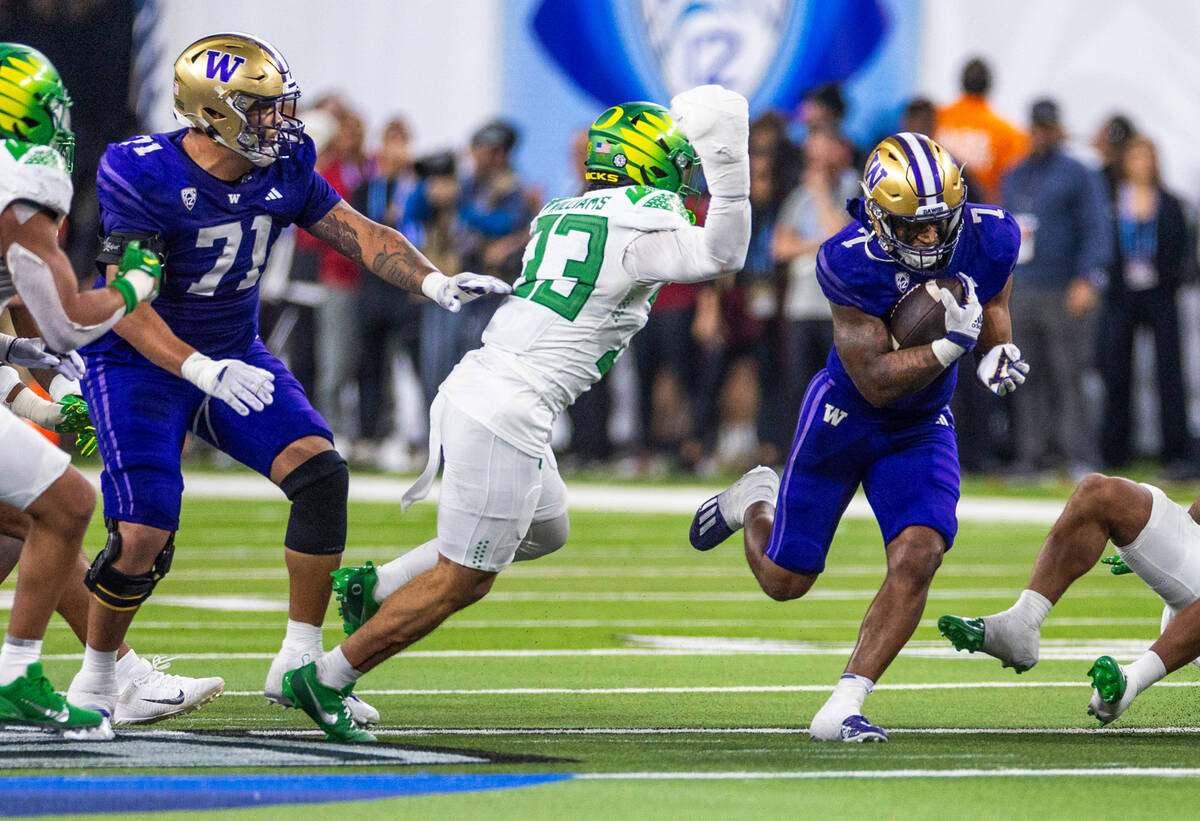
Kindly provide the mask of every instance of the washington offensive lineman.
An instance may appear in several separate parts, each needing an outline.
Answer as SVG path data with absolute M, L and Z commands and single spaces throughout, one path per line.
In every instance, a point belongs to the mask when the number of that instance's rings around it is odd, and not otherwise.
M 451 311 L 483 292 L 507 293 L 510 287 L 494 278 L 467 274 L 445 277 L 398 232 L 370 221 L 349 207 L 314 169 L 315 151 L 294 111 L 301 92 L 284 57 L 268 43 L 250 35 L 231 33 L 205 37 L 186 47 L 174 65 L 174 110 L 186 127 L 173 132 L 140 136 L 108 147 L 97 176 L 105 242 L 99 260 L 108 271 L 130 241 L 163 251 L 167 283 L 155 309 L 137 310 L 85 351 L 89 367 L 83 388 L 91 406 L 104 467 L 101 481 L 109 540 L 87 573 L 93 597 L 83 665 L 68 691 L 78 702 L 110 710 L 115 698 L 114 655 L 136 611 L 170 567 L 183 487 L 179 453 L 189 430 L 276 483 L 293 503 L 284 544 L 290 584 L 289 617 L 284 642 L 268 673 L 264 691 L 270 701 L 287 704 L 280 687 L 283 672 L 322 652 L 321 627 L 331 590 L 330 572 L 338 567 L 345 542 L 348 474 L 344 459 L 333 449 L 332 435 L 286 367 L 266 349 L 257 334 L 258 280 L 275 239 L 286 225 L 296 223 L 380 277 L 400 287 L 421 292 Z M 359 721 L 377 721 L 377 711 L 353 698 Z
M 548 442 L 554 417 L 604 375 L 647 319 L 652 301 L 663 283 L 709 279 L 740 270 L 747 250 L 750 224 L 747 102 L 740 95 L 717 86 L 704 86 L 676 96 L 671 111 L 651 103 L 628 103 L 605 110 L 590 128 L 585 194 L 551 201 L 533 220 L 523 275 L 486 328 L 483 348 L 466 355 L 442 384 L 431 410 L 430 461 L 424 474 L 403 498 L 404 507 L 426 495 L 443 453 L 444 468 L 436 538 L 381 568 L 344 569 L 335 583 L 351 638 L 317 661 L 286 674 L 285 687 L 329 737 L 344 740 L 375 740 L 354 726 L 341 696 L 361 675 L 436 628 L 448 616 L 485 596 L 499 572 L 512 561 L 538 558 L 562 547 L 569 531 L 565 489 Z M 699 155 L 712 198 L 704 228 L 693 227 L 683 204 Z
M 18 295 L 43 338 L 1 338 L 0 357 L 13 364 L 54 369 L 71 379 L 80 376 L 82 361 L 72 351 L 103 333 L 141 301 L 154 299 L 162 272 L 157 258 L 132 245 L 121 259 L 110 286 L 79 295 L 76 277 L 58 242 L 60 226 L 69 209 L 73 189 L 71 177 L 74 141 L 69 118 L 70 98 L 56 69 L 42 53 L 22 44 L 4 43 L 0 45 L 0 250 L 0 310 Z M 85 478 L 70 466 L 70 458 L 3 407 L 0 412 L 0 497 L 7 514 L 25 521 L 18 579 L 8 628 L 0 653 L 0 723 L 31 724 L 69 736 L 100 739 L 113 737 L 106 715 L 63 700 L 44 675 L 39 661 L 45 629 L 64 589 L 72 582 L 72 573 L 94 505 L 94 492 Z M 22 399 L 8 383 L 4 398 Z
M 956 383 L 956 360 L 971 349 L 986 351 L 976 370 L 982 382 L 1001 396 L 1021 384 L 1028 369 L 1012 340 L 1008 300 L 1020 236 L 1014 219 L 1003 210 L 967 203 L 960 170 L 946 151 L 925 135 L 906 132 L 887 137 L 871 153 L 864 172 L 863 197 L 848 203 L 853 222 L 822 245 L 817 260 L 817 278 L 832 306 L 835 342 L 826 366 L 808 386 L 782 482 L 770 467 L 755 468 L 727 490 L 700 505 L 689 536 L 696 549 L 709 550 L 743 526 L 746 557 L 759 584 L 771 598 L 782 601 L 802 597 L 818 579 L 842 512 L 861 483 L 879 523 L 886 548 L 887 574 L 862 623 L 856 647 L 832 695 L 809 724 L 815 740 L 887 741 L 887 732 L 862 717 L 862 702 L 917 627 L 933 575 L 956 535 L 959 470 L 955 432 L 948 404 Z M 944 288 L 945 336 L 929 344 L 894 351 L 883 318 L 907 289 L 941 275 L 962 277 L 967 291 L 963 306 Z

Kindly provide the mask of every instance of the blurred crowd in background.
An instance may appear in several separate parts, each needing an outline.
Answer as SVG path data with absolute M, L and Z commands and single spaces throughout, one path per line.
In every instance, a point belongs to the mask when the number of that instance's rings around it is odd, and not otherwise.
M 1196 282 L 1194 222 L 1161 179 L 1154 145 L 1129 118 L 1115 112 L 1090 140 L 1069 140 L 1061 124 L 1060 100 L 1038 99 L 1023 122 L 1008 122 L 988 106 L 991 67 L 975 58 L 961 69 L 961 97 L 948 101 L 912 99 L 894 128 L 933 134 L 966 168 L 969 201 L 1004 207 L 1018 219 L 1023 239 L 1012 299 L 1014 336 L 1034 370 L 1026 386 L 998 400 L 963 367 L 954 406 L 964 469 L 1026 478 L 1123 468 L 1136 458 L 1156 459 L 1167 479 L 1200 474 L 1190 432 L 1184 350 L 1188 335 L 1180 331 L 1180 292 Z M 750 131 L 752 234 L 746 268 L 727 282 L 664 287 L 647 324 L 611 377 L 580 398 L 555 435 L 567 465 L 643 472 L 740 470 L 756 463 L 777 464 L 786 456 L 805 386 L 823 364 L 832 342 L 830 310 L 814 278 L 819 244 L 849 221 L 844 202 L 858 194 L 862 160 L 872 146 L 855 144 L 841 132 L 847 106 L 836 84 L 810 89 L 793 111 L 767 112 L 754 120 Z M 422 457 L 425 409 L 457 358 L 477 344 L 496 303 L 482 299 L 454 316 L 392 289 L 298 231 L 293 251 L 272 261 L 274 275 L 264 278 L 263 338 L 286 356 L 354 462 L 402 470 Z M 386 125 L 369 155 L 360 117 L 335 95 L 311 107 L 303 118 L 319 149 L 319 169 L 353 206 L 405 232 L 442 270 L 487 272 L 511 281 L 520 275 L 529 222 L 547 198 L 581 192 L 586 128 L 565 147 L 580 173 L 550 193 L 523 182 L 508 160 L 521 135 L 506 121 L 482 122 L 462 151 L 413 157 L 411 124 L 397 117 Z M 704 198 L 690 205 L 703 219 Z
M 1130 118 L 1115 112 L 1090 135 L 1065 135 L 1059 110 L 1071 100 L 1039 99 L 1019 122 L 1010 122 L 990 108 L 991 67 L 975 58 L 961 68 L 961 97 L 951 100 L 912 99 L 892 129 L 931 133 L 966 169 L 969 201 L 1003 207 L 1015 215 L 1024 235 L 1011 298 L 1015 340 L 1034 369 L 1025 387 L 999 400 L 962 367 L 954 407 L 964 470 L 1025 476 L 1079 476 L 1097 468 L 1119 469 L 1138 457 L 1157 460 L 1166 479 L 1200 476 L 1188 398 L 1196 396 L 1200 319 L 1181 322 L 1200 302 L 1193 217 L 1160 176 L 1155 146 Z M 858 195 L 863 158 L 873 145 L 852 142 L 842 131 L 847 105 L 836 84 L 810 89 L 792 110 L 763 113 L 750 126 L 752 237 L 745 270 L 725 282 L 665 286 L 644 329 L 610 375 L 572 407 L 554 436 L 566 466 L 615 468 L 630 473 L 739 471 L 756 463 L 777 464 L 786 458 L 803 392 L 832 345 L 830 311 L 813 275 L 818 245 L 849 221 L 844 201 Z M 287 361 L 335 431 L 341 451 L 356 464 L 402 470 L 423 462 L 427 407 L 439 384 L 463 353 L 476 346 L 497 301 L 480 299 L 453 315 L 387 285 L 298 230 L 278 242 L 262 281 L 261 336 Z M 513 280 L 520 275 L 530 220 L 547 199 L 581 192 L 586 122 L 564 147 L 578 173 L 547 192 L 522 180 L 509 161 L 521 134 L 502 119 L 479 124 L 462 149 L 415 157 L 412 123 L 396 116 L 377 134 L 366 134 L 360 114 L 336 93 L 314 101 L 301 116 L 319 151 L 318 168 L 343 196 L 366 215 L 399 228 L 445 272 L 472 270 Z M 115 100 L 130 97 L 128 46 L 133 20 L 128 4 L 89 0 L 38 0 L 10 21 L 5 38 L 47 44 L 75 99 L 76 194 L 67 246 L 82 277 L 90 280 L 95 244 L 94 168 L 105 144 L 137 133 L 137 124 Z M 121 58 L 93 63 L 88 42 L 110 41 Z M 705 202 L 688 203 L 702 221 Z

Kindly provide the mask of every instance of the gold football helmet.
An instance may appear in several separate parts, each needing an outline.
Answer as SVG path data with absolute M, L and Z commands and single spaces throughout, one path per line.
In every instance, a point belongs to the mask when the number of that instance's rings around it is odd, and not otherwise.
M 283 56 L 266 41 L 242 33 L 223 33 L 205 37 L 187 46 L 174 64 L 174 110 L 177 118 L 245 157 L 257 166 L 265 166 L 287 155 L 302 140 L 303 124 L 295 115 L 300 91 Z
M 919 273 L 935 271 L 945 267 L 952 257 L 962 230 L 962 216 L 967 191 L 960 169 L 945 149 L 926 135 L 912 132 L 903 132 L 887 137 L 875 147 L 868 158 L 862 183 L 865 209 L 873 231 L 882 249 L 903 267 Z

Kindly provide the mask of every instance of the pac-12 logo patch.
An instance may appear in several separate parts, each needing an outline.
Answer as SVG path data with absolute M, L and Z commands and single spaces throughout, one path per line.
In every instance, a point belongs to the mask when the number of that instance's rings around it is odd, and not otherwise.
M 909 289 L 911 284 L 911 280 L 908 274 L 902 271 L 895 274 L 895 283 L 898 290 L 902 293 L 906 293 Z
M 197 189 L 194 187 L 186 187 L 180 190 L 181 199 L 186 208 L 191 211 L 195 205 L 197 200 Z

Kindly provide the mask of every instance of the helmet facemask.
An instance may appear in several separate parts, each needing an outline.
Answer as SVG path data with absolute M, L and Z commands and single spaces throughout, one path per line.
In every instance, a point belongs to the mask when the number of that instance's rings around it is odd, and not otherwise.
M 936 271 L 946 267 L 954 253 L 962 230 L 962 214 L 966 191 L 958 206 L 950 208 L 943 205 L 925 214 L 909 215 L 893 214 L 884 209 L 868 195 L 865 200 L 867 213 L 880 245 L 884 251 L 908 268 L 918 272 Z M 931 245 L 919 239 L 932 226 L 936 232 Z
M 297 104 L 300 94 L 299 90 L 272 97 L 260 97 L 243 92 L 234 92 L 227 97 L 230 106 L 243 118 L 243 125 L 236 138 L 237 146 L 229 146 L 240 153 L 256 165 L 263 166 L 280 159 L 290 156 L 292 148 L 301 142 L 305 126 L 296 116 Z

